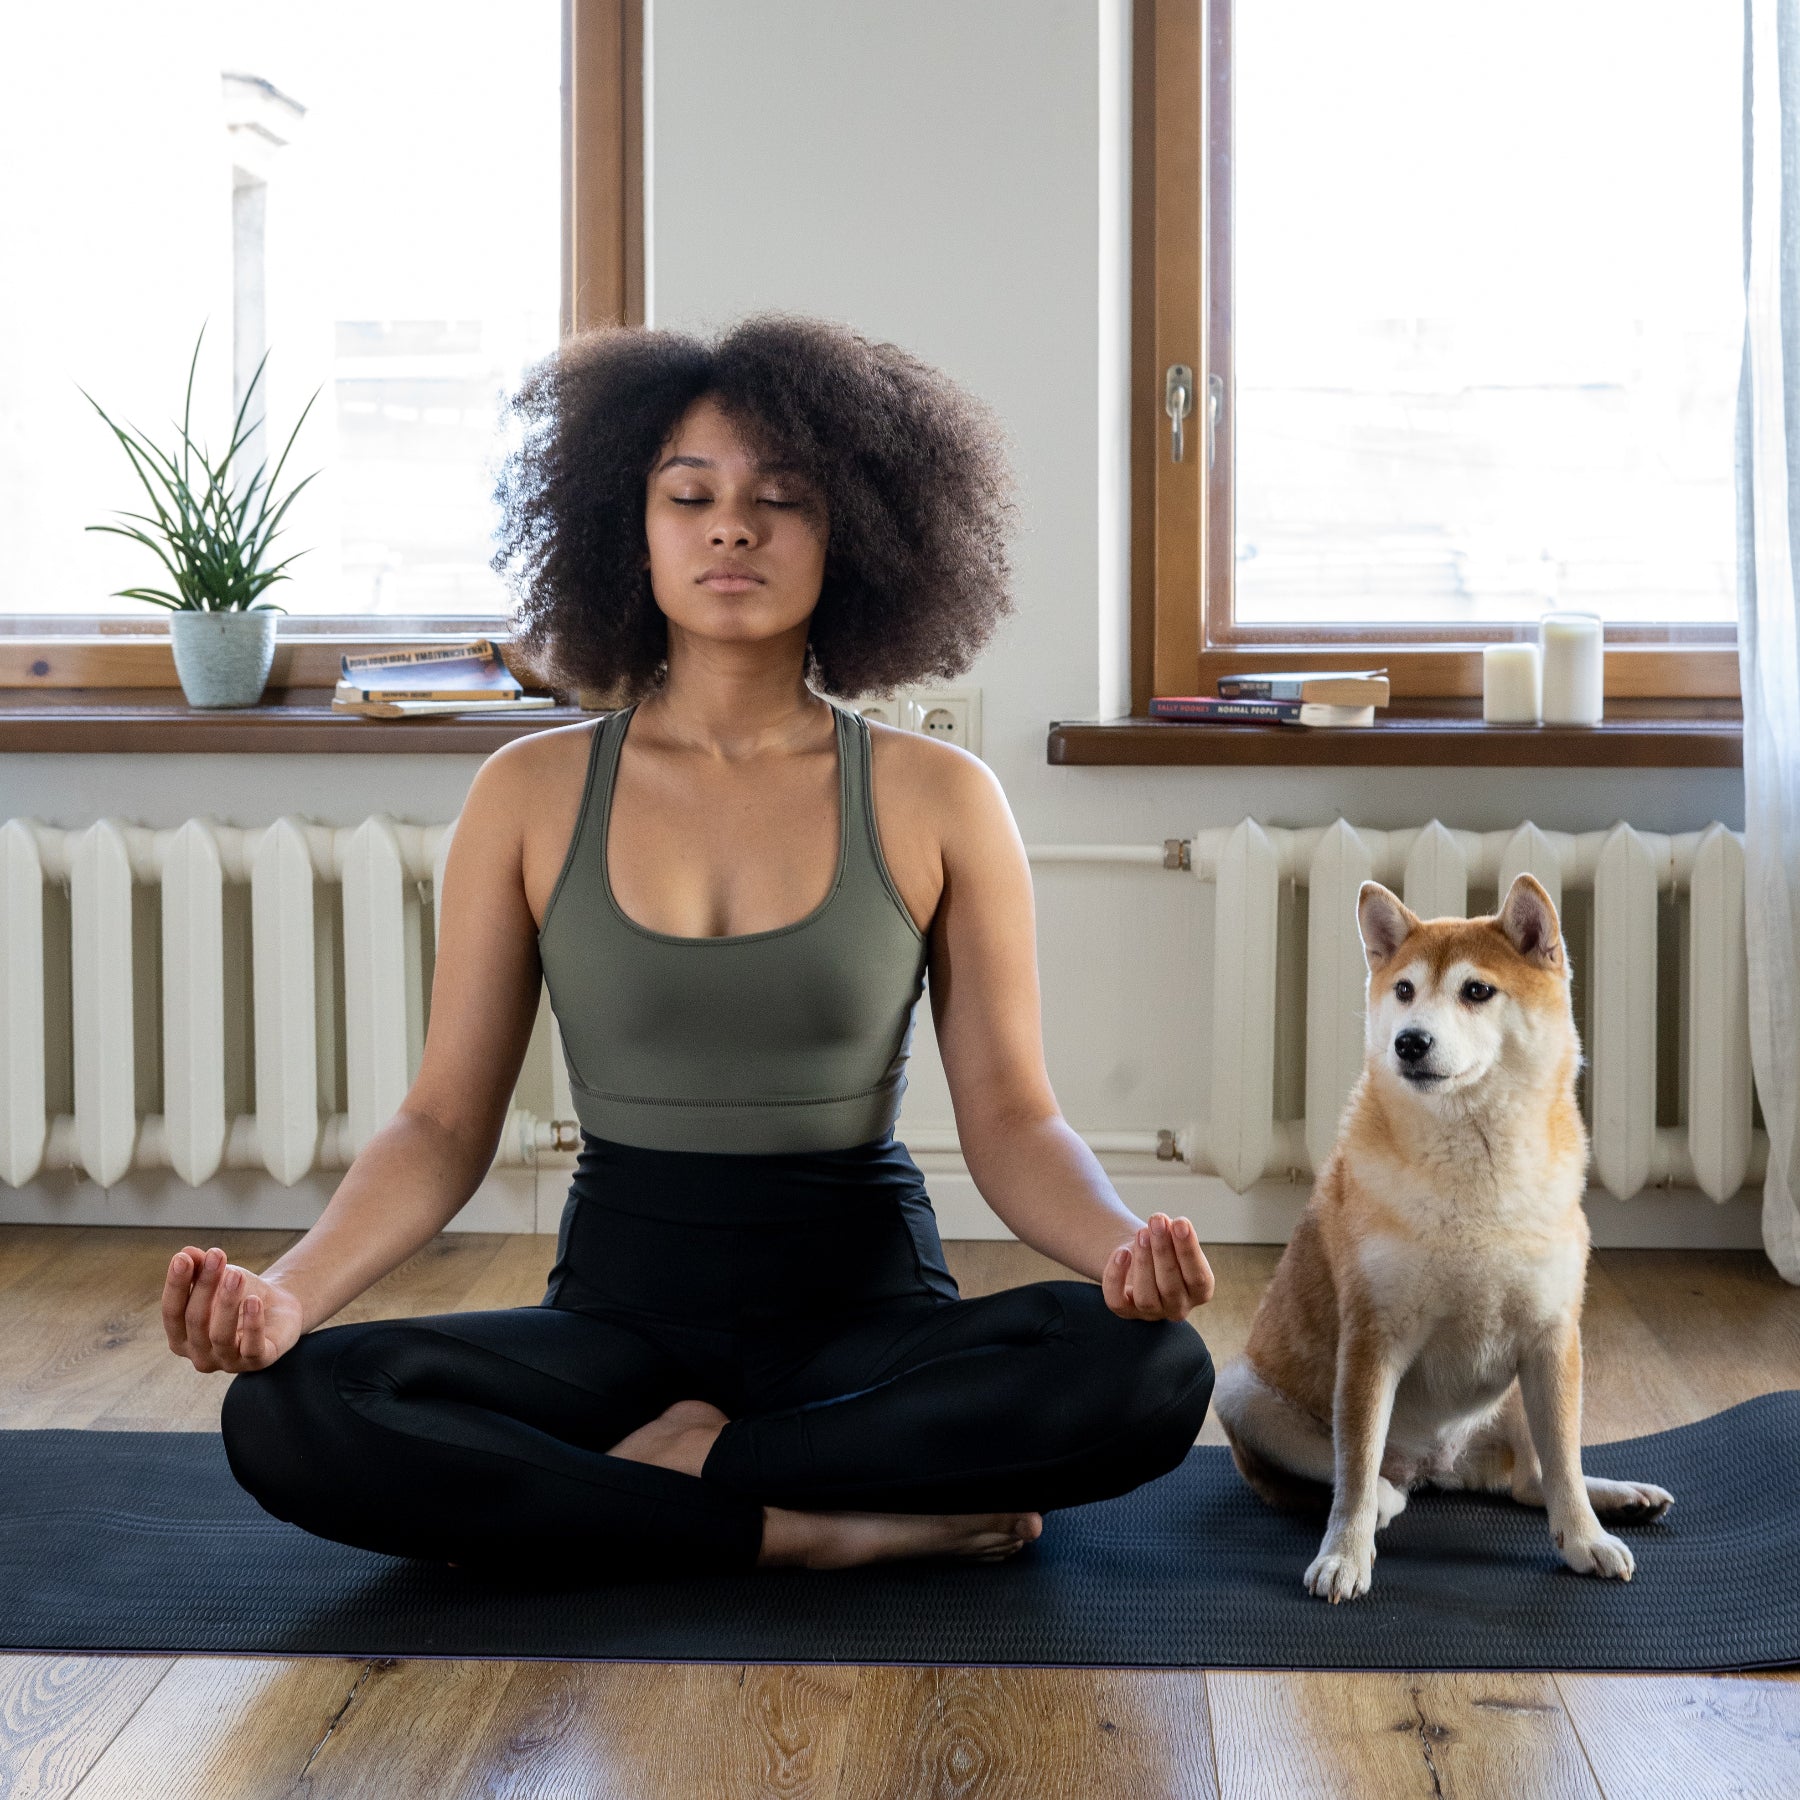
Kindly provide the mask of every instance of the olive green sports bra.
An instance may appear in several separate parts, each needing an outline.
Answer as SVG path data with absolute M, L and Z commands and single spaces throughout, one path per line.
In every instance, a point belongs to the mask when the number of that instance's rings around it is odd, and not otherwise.
M 873 809 L 870 727 L 859 713 L 834 705 L 839 776 L 839 849 L 836 876 L 822 904 L 793 925 L 738 936 L 684 938 L 646 929 L 625 916 L 610 889 L 605 851 L 619 751 L 636 705 L 607 714 L 595 728 L 580 813 L 538 937 L 541 962 L 560 1030 L 576 1113 L 586 1132 L 615 1142 L 671 1150 L 770 1153 L 846 1148 L 885 1137 L 898 1115 L 928 952 L 882 857 Z

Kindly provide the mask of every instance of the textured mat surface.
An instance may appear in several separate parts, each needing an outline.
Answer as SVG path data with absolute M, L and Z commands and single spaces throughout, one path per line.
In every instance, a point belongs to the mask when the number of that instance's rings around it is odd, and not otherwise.
M 1335 1608 L 1306 1594 L 1300 1579 L 1318 1544 L 1315 1524 L 1270 1512 L 1248 1493 L 1222 1449 L 1196 1447 L 1180 1468 L 1115 1500 L 1048 1513 L 1043 1538 L 1005 1563 L 901 1562 L 833 1572 L 783 1570 L 540 1592 L 324 1542 L 267 1516 L 232 1482 L 215 1434 L 44 1430 L 0 1432 L 0 1649 L 533 1657 L 730 1662 L 1415 1669 L 1724 1670 L 1800 1663 L 1800 1391 L 1759 1397 L 1694 1425 L 1583 1452 L 1588 1473 L 1658 1481 L 1677 1496 L 1665 1520 L 1622 1530 L 1638 1561 L 1629 1585 L 1575 1576 L 1557 1559 L 1542 1515 L 1489 1497 L 1421 1492 L 1382 1537 L 1371 1594 Z

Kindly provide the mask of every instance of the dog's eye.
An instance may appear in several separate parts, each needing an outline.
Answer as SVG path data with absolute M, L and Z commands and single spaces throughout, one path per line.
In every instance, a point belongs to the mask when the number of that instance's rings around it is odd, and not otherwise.
M 1410 1002 L 1414 996 L 1414 986 L 1410 981 L 1400 980 L 1395 985 L 1394 992 L 1397 999 L 1403 1003 Z
M 1471 980 L 1464 983 L 1460 991 L 1462 999 L 1473 1004 L 1483 1003 L 1492 998 L 1496 991 L 1492 985 L 1476 980 Z

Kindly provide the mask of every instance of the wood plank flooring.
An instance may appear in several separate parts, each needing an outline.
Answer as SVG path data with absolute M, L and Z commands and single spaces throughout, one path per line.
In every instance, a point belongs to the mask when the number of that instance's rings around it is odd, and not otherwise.
M 1458 1800 L 1648 1800 L 1800 1795 L 1800 1676 L 1356 1675 L 1283 1672 L 744 1666 L 282 1658 L 0 1656 L 0 1800 L 79 1794 L 81 1800 L 259 1800 L 263 1796 L 574 1796 L 629 1800 L 952 1800 L 1212 1800 Z M 201 1376 L 165 1350 L 157 1307 L 163 1268 L 183 1235 L 162 1230 L 0 1226 L 0 1427 L 213 1430 L 226 1378 Z M 1585 1437 L 1593 1442 L 1687 1422 L 1764 1391 L 1800 1386 L 1800 1295 L 1749 1252 L 1612 1252 L 1596 1254 L 1585 1318 Z M 549 1237 L 460 1234 L 442 1237 L 355 1303 L 345 1319 L 534 1303 L 554 1251 Z M 1218 1246 L 1216 1300 L 1194 1316 L 1221 1364 L 1240 1348 L 1276 1247 Z M 1068 1273 L 1015 1242 L 951 1242 L 946 1252 L 965 1295 Z M 253 1267 L 274 1259 L 294 1233 L 238 1233 L 226 1247 Z M 1199 1441 L 1223 1441 L 1210 1418 Z

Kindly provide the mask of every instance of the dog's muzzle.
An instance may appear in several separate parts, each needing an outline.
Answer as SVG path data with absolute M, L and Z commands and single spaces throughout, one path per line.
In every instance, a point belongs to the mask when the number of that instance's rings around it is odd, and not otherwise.
M 1438 1073 L 1423 1066 L 1433 1046 L 1434 1040 L 1430 1034 L 1416 1027 L 1410 1027 L 1397 1034 L 1393 1042 L 1394 1053 L 1401 1065 L 1401 1074 L 1408 1080 L 1422 1083 L 1441 1079 Z

